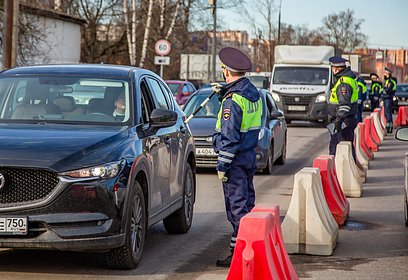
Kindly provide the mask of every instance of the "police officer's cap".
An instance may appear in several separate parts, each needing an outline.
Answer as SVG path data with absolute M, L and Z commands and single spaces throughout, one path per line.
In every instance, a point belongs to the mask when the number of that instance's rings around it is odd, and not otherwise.
M 343 58 L 339 56 L 334 56 L 329 58 L 329 61 L 332 66 L 339 67 L 346 67 L 346 62 L 348 62 L 348 60 Z
M 243 72 L 250 71 L 252 68 L 252 64 L 250 60 L 244 53 L 237 49 L 232 47 L 226 47 L 222 49 L 221 49 L 219 53 L 219 57 L 221 61 L 225 66 L 227 69 L 233 72 Z
M 386 67 L 385 66 L 385 71 L 389 73 L 390 74 L 392 74 L 392 70 L 390 68 Z
M 378 78 L 380 77 L 375 73 L 370 73 L 370 77 L 374 76 Z

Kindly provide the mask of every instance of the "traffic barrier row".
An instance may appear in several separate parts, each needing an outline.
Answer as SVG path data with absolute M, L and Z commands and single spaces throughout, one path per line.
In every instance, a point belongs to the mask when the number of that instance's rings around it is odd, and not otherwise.
M 395 126 L 398 127 L 404 126 L 408 126 L 408 106 L 400 106 L 398 110 L 398 114 L 394 122 Z
M 366 176 L 366 172 L 369 167 L 369 162 L 374 159 L 374 154 L 379 148 L 386 134 L 385 127 L 384 110 L 377 109 L 367 118 L 356 126 L 354 143 L 356 151 L 356 159 L 353 158 L 351 142 L 342 141 L 336 146 L 336 156 L 323 155 L 316 158 L 313 163 L 313 167 L 306 167 L 296 173 L 291 201 L 281 228 L 279 205 L 256 205 L 252 211 L 241 219 L 235 250 L 227 279 L 299 279 L 287 254 L 331 255 L 336 247 L 339 235 L 339 225 L 346 223 L 350 213 L 350 205 L 346 197 L 361 197 Z
M 227 279 L 246 279 L 250 280 L 263 279 L 299 279 L 289 258 L 283 242 L 282 231 L 280 225 L 280 213 L 278 205 L 270 205 L 263 204 L 256 205 L 252 211 L 241 219 L 240 225 L 233 257 L 228 274 Z
M 288 210 L 282 225 L 282 230 L 286 249 L 288 253 L 319 255 L 331 255 L 337 243 L 339 232 L 338 225 L 330 211 L 324 195 L 319 168 L 306 167 L 295 174 L 295 179 L 292 196 Z

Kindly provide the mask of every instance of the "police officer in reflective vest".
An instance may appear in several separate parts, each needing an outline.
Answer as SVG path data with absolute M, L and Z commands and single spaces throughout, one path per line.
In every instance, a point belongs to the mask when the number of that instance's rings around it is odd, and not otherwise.
M 367 98 L 367 86 L 365 80 L 360 77 L 358 77 L 356 81 L 357 81 L 358 91 L 358 107 L 357 120 L 358 122 L 362 122 L 362 116 L 364 104 L 364 102 Z
M 372 73 L 370 74 L 371 84 L 371 89 L 369 97 L 371 102 L 371 111 L 374 111 L 375 108 L 379 107 L 379 103 L 380 95 L 382 91 L 382 85 L 380 81 L 379 82 L 379 77 L 376 73 Z
M 226 267 L 230 266 L 231 261 L 234 249 L 240 221 L 243 216 L 250 212 L 254 206 L 255 198 L 255 194 L 253 182 L 253 177 L 256 170 L 256 154 L 255 149 L 257 145 L 261 123 L 262 107 L 262 101 L 256 87 L 244 76 L 245 72 L 251 70 L 252 64 L 248 57 L 238 49 L 227 47 L 220 50 L 219 57 L 222 63 L 222 69 L 224 78 L 227 84 L 222 89 L 222 103 L 218 115 L 216 126 L 216 132 L 213 136 L 213 144 L 215 151 L 218 155 L 217 169 L 219 179 L 222 181 L 227 217 L 233 228 L 233 232 L 230 241 L 230 246 L 231 254 L 224 259 L 217 260 L 216 266 Z
M 341 57 L 335 56 L 328 59 L 332 67 L 334 85 L 331 90 L 329 101 L 328 110 L 333 124 L 328 126 L 334 128 L 329 130 L 331 137 L 329 147 L 329 155 L 335 155 L 337 144 L 342 141 L 350 141 L 352 145 L 352 153 L 355 160 L 354 137 L 354 130 L 357 124 L 357 116 L 358 88 L 355 75 L 346 64 L 347 60 Z
M 396 79 L 392 76 L 392 70 L 386 67 L 385 66 L 384 77 L 384 87 L 382 91 L 381 98 L 383 100 L 384 104 L 384 110 L 386 121 L 386 128 L 388 133 L 392 133 L 393 128 L 392 111 L 393 104 L 393 100 L 396 90 L 397 83 Z

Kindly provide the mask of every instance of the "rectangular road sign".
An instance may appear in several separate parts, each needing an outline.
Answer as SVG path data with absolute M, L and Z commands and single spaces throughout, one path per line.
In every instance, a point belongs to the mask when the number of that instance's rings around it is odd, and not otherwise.
M 169 65 L 170 63 L 170 57 L 166 56 L 155 56 L 155 57 L 154 61 L 155 65 Z

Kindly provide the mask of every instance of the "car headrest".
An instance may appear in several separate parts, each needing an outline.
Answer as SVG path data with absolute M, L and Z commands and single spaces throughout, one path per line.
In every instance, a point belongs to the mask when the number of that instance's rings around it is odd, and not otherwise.
M 53 102 L 55 105 L 59 106 L 62 112 L 72 112 L 75 108 L 75 101 L 73 97 L 71 96 L 61 96 L 56 98 L 55 98 Z
M 50 89 L 50 85 L 45 85 L 39 84 L 38 80 L 28 80 L 26 86 L 24 100 L 24 102 L 29 103 L 30 101 L 39 100 L 44 101 L 50 98 L 51 98 Z

